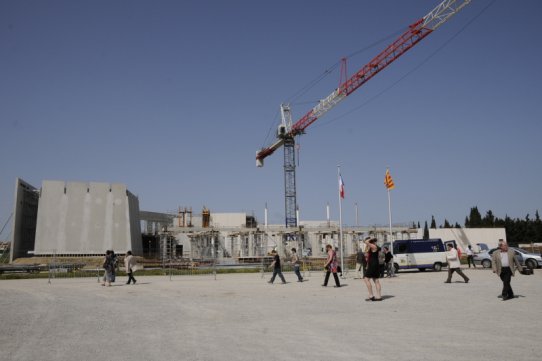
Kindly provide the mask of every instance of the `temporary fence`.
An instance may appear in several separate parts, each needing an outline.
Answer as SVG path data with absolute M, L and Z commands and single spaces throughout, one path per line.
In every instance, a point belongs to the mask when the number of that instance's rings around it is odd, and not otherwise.
M 260 273 L 262 278 L 268 273 L 272 273 L 271 265 L 273 257 L 262 257 L 247 259 L 218 259 L 214 258 L 190 259 L 176 259 L 154 260 L 137 257 L 137 269 L 133 276 L 165 276 L 169 277 L 194 276 L 213 276 L 215 279 L 217 274 L 238 273 Z M 102 282 L 105 272 L 103 265 L 103 257 L 95 257 L 83 256 L 79 257 L 69 256 L 55 256 L 41 258 L 35 257 L 30 260 L 31 263 L 6 265 L 0 270 L 0 279 L 27 278 L 47 278 L 51 283 L 53 279 L 91 277 L 96 278 L 98 282 Z M 324 271 L 325 258 L 303 257 L 300 261 L 300 269 L 304 277 L 310 276 L 312 272 Z M 115 269 L 115 278 L 127 277 L 127 273 L 124 267 L 124 257 L 119 255 Z M 344 276 L 351 269 L 355 268 L 355 260 L 350 257 L 345 260 Z M 282 260 L 282 272 L 293 272 L 295 266 L 286 260 Z

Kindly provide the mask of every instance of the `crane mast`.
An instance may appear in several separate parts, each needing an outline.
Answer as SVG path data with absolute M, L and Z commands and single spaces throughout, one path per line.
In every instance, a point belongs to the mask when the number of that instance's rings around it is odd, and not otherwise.
M 285 194 L 286 214 L 286 227 L 297 226 L 296 217 L 295 162 L 295 136 L 303 134 L 305 129 L 381 71 L 443 24 L 470 2 L 472 0 L 444 0 L 425 16 L 410 25 L 408 29 L 380 53 L 326 97 L 320 100 L 318 104 L 292 125 L 289 105 L 281 105 L 282 122 L 277 131 L 277 140 L 268 147 L 260 149 L 256 155 L 256 165 L 261 168 L 264 164 L 264 159 L 280 147 L 284 146 Z

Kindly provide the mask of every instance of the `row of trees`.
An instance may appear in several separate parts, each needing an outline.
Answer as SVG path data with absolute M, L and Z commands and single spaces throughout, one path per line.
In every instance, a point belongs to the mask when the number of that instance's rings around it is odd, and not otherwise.
M 464 228 L 505 228 L 507 240 L 510 244 L 527 243 L 533 242 L 536 243 L 542 243 L 542 222 L 537 209 L 534 219 L 531 219 L 529 214 L 523 219 L 517 218 L 513 219 L 507 216 L 503 219 L 496 217 L 491 210 L 487 211 L 483 218 L 477 207 L 472 207 L 469 216 L 465 218 Z M 453 226 L 445 219 L 443 224 L 438 228 L 462 228 L 457 222 Z M 429 238 L 429 228 L 426 220 L 424 230 L 424 238 Z M 437 228 L 436 222 L 433 215 L 432 217 L 430 228 L 435 229 Z

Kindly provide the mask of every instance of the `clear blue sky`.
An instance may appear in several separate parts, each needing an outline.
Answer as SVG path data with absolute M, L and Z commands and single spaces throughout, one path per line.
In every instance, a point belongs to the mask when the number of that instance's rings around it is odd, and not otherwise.
M 15 178 L 20 177 L 39 188 L 43 180 L 121 182 L 139 197 L 141 210 L 168 211 L 189 205 L 198 214 L 205 205 L 213 212 L 252 212 L 263 223 L 264 205 L 268 203 L 270 223 L 284 223 L 283 158 L 282 149 L 267 159 L 265 168 L 255 168 L 255 151 L 273 141 L 268 132 L 276 127 L 280 105 L 346 55 L 365 49 L 348 59 L 349 75 L 364 65 L 394 38 L 369 46 L 403 29 L 430 11 L 440 0 L 396 1 L 26 1 L 0 1 L 0 223 L 4 223 L 12 210 Z M 382 180 L 388 166 L 397 187 L 392 192 L 393 221 L 398 223 L 430 221 L 432 214 L 440 225 L 445 221 L 462 223 L 474 205 L 484 214 L 489 209 L 497 216 L 525 217 L 541 208 L 542 63 L 540 1 L 474 0 L 470 5 L 310 127 L 300 142 L 300 165 L 297 169 L 298 202 L 303 220 L 324 220 L 328 201 L 333 219 L 338 219 L 337 167 L 340 163 L 347 194 L 342 206 L 344 224 L 355 225 L 354 204 L 358 204 L 361 225 L 387 224 L 387 195 Z M 309 110 L 317 100 L 328 95 L 340 83 L 337 70 L 292 103 L 295 121 Z

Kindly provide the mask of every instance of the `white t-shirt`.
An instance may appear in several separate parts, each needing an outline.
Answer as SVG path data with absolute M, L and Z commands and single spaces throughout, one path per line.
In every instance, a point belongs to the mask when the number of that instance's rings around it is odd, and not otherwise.
M 508 254 L 509 253 L 501 251 L 500 258 L 501 256 L 501 263 L 502 267 L 510 267 L 509 263 L 509 259 Z

